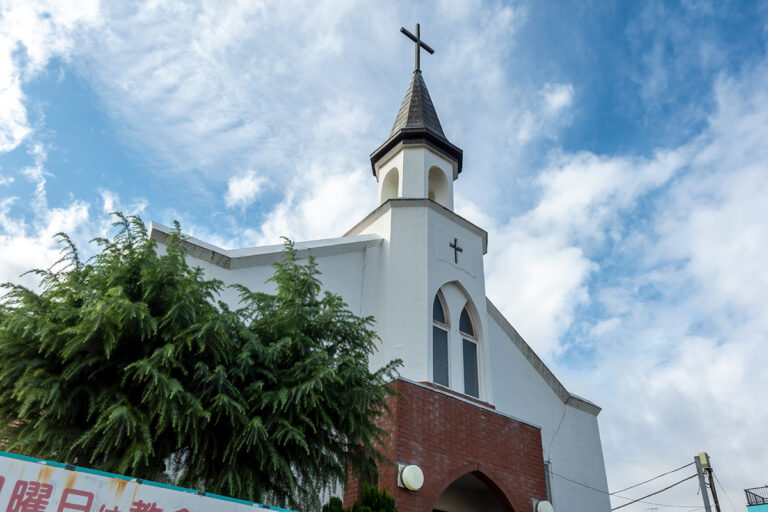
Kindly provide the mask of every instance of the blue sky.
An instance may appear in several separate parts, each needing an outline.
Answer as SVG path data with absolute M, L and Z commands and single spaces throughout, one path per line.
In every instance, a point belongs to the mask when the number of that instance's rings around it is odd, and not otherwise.
M 733 503 L 743 508 L 742 488 L 765 484 L 766 466 L 768 291 L 768 8 L 766 2 L 662 1 L 626 2 L 559 1 L 317 2 L 140 2 L 129 5 L 5 0 L 0 6 L 0 281 L 21 281 L 20 272 L 55 260 L 54 232 L 67 231 L 81 244 L 109 229 L 108 212 L 117 209 L 168 224 L 178 218 L 186 232 L 220 246 L 239 247 L 276 242 L 282 234 L 299 240 L 338 236 L 375 207 L 376 187 L 367 157 L 387 136 L 411 75 L 413 48 L 397 29 L 422 22 L 422 36 L 437 52 L 422 57 L 423 73 L 447 136 L 465 151 L 464 170 L 456 185 L 456 211 L 489 231 L 488 294 L 571 390 L 603 406 L 600 422 L 610 487 L 617 489 L 681 464 L 707 449 Z M 657 503 L 684 505 L 700 503 L 694 485 L 658 498 Z

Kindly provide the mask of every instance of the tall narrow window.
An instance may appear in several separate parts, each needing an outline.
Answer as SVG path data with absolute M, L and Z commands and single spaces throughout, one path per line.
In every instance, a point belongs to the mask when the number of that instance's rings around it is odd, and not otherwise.
M 466 306 L 462 311 L 459 323 L 459 330 L 462 334 L 463 342 L 464 389 L 465 394 L 479 398 L 478 360 L 477 353 L 477 339 L 472 321 Z
M 445 386 L 449 386 L 448 359 L 448 324 L 442 300 L 439 293 L 435 297 L 433 305 L 433 382 Z

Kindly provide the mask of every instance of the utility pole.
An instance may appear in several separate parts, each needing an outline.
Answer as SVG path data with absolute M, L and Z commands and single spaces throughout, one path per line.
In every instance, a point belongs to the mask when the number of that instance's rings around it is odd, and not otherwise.
M 705 511 L 708 512 L 712 512 L 707 491 L 707 489 L 704 478 L 704 472 L 702 466 L 701 460 L 699 455 L 694 457 L 694 461 L 696 466 L 698 477 L 701 493 L 703 499 Z
M 698 454 L 702 464 L 703 469 L 707 472 L 709 484 L 712 494 L 716 512 L 721 512 L 715 486 L 713 475 L 713 470 L 710 463 L 708 454 L 705 452 Z

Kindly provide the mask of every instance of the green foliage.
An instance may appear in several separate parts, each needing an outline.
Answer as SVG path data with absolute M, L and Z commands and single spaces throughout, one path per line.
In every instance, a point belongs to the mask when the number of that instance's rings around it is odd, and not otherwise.
M 344 512 L 342 500 L 338 497 L 335 496 L 330 498 L 329 502 L 322 507 L 322 512 Z
M 84 263 L 67 235 L 59 235 L 65 247 L 63 260 L 49 270 L 38 271 L 42 290 L 37 292 L 12 284 L 0 304 L 0 426 L 0 436 L 16 452 L 105 470 L 258 501 L 269 501 L 292 507 L 318 508 L 318 493 L 345 479 L 348 462 L 359 471 L 371 470 L 371 461 L 382 459 L 375 449 L 383 434 L 373 421 L 386 412 L 387 382 L 395 376 L 397 360 L 372 373 L 367 363 L 377 341 L 370 318 L 357 318 L 336 295 L 321 292 L 315 260 L 299 263 L 293 244 L 287 241 L 281 260 L 274 265 L 274 295 L 236 287 L 241 300 L 234 310 L 218 300 L 224 285 L 188 265 L 178 223 L 161 256 L 139 218 L 117 215 L 119 232 L 113 239 L 97 239 L 101 252 Z
M 364 483 L 362 493 L 361 502 L 352 506 L 349 512 L 396 512 L 395 503 L 394 498 L 388 494 L 386 490 L 376 488 L 378 487 Z
M 327 504 L 323 506 L 322 511 L 323 512 L 397 512 L 394 499 L 387 491 L 368 484 L 364 484 L 360 503 L 353 504 L 350 508 L 345 511 L 342 506 L 342 501 L 337 497 L 332 497 Z

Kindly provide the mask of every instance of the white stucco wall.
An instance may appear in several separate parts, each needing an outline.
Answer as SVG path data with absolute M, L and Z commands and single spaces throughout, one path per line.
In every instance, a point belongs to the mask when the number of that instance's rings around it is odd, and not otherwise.
M 444 207 L 426 199 L 395 199 L 381 206 L 349 234 L 365 233 L 380 236 L 384 241 L 380 252 L 375 316 L 379 333 L 382 339 L 382 352 L 375 357 L 373 362 L 380 365 L 397 357 L 403 361 L 401 376 L 414 381 L 432 381 L 432 305 L 437 291 L 447 285 L 458 293 L 450 294 L 448 306 L 451 319 L 449 340 L 450 388 L 463 393 L 464 383 L 461 362 L 461 338 L 458 332 L 458 320 L 462 308 L 469 301 L 478 333 L 485 332 L 485 290 L 483 266 L 486 233 L 454 214 Z M 490 366 L 481 334 L 478 349 L 480 398 L 487 401 L 492 400 L 492 391 L 488 374 Z M 449 244 L 455 240 L 462 249 L 457 259 Z
M 519 345 L 524 342 L 513 329 L 512 336 L 498 321 L 498 315 L 490 314 L 489 319 L 489 342 L 493 353 L 491 374 L 496 377 L 493 383 L 496 394 L 495 406 L 501 411 L 541 427 L 544 460 L 550 463 L 552 472 L 608 493 L 604 463 L 595 407 L 575 397 L 571 398 L 564 389 L 560 387 L 560 394 L 554 389 L 561 385 L 536 369 Z M 557 511 L 578 512 L 610 512 L 610 503 L 607 495 L 570 482 L 556 475 L 551 475 L 550 479 L 553 505 Z
M 331 291 L 341 296 L 351 311 L 364 317 L 374 313 L 377 293 L 377 278 L 375 269 L 383 241 L 378 237 L 365 235 L 360 237 L 320 240 L 294 244 L 301 262 L 305 262 L 309 254 L 315 258 L 323 291 Z M 266 246 L 248 249 L 224 250 L 188 236 L 188 264 L 204 269 L 205 277 L 220 279 L 226 285 L 241 284 L 253 290 L 271 292 L 275 290 L 275 284 L 268 281 L 274 273 L 272 264 L 280 259 L 283 245 Z M 154 223 L 150 227 L 152 237 L 159 241 L 158 248 L 160 252 L 164 251 L 163 243 L 170 228 Z M 220 298 L 232 307 L 238 304 L 239 298 L 236 290 L 225 287 Z

